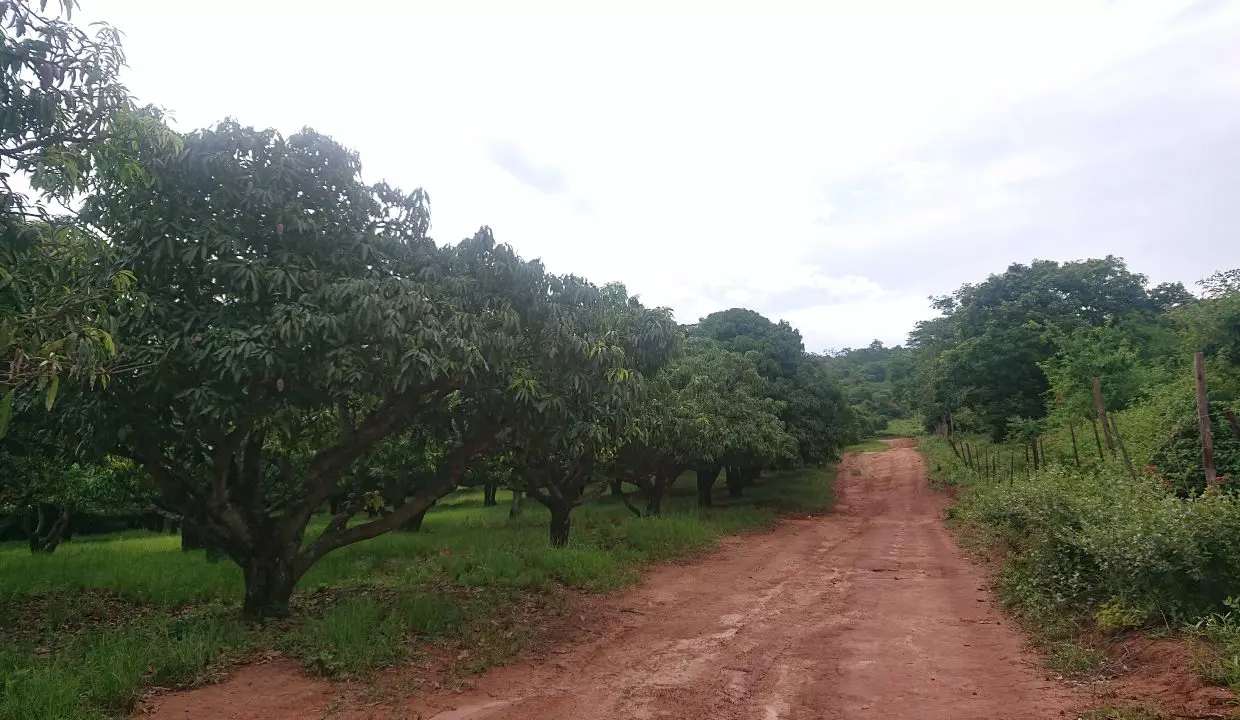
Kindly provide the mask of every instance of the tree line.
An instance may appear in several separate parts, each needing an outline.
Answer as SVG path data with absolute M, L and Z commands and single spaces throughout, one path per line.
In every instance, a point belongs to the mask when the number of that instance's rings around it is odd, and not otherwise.
M 828 462 L 861 428 L 824 358 L 806 352 L 799 332 L 744 308 L 722 311 L 682 327 L 667 308 L 646 307 L 621 284 L 596 285 L 521 257 L 486 228 L 455 244 L 438 244 L 430 235 L 430 204 L 426 192 L 364 182 L 358 155 L 310 127 L 288 136 L 229 120 L 189 133 L 173 132 L 157 108 L 138 106 L 119 81 L 124 59 L 116 31 L 104 25 L 91 35 L 68 20 L 74 3 L 64 0 L 58 16 L 46 16 L 45 3 L 9 2 L 2 7 L 0 150 L 4 183 L 0 203 L 0 510 L 38 552 L 53 552 L 80 510 L 156 514 L 184 526 L 187 539 L 237 563 L 245 579 L 244 612 L 252 617 L 284 613 L 297 581 L 331 551 L 398 529 L 416 529 L 430 506 L 462 485 L 506 487 L 549 508 L 551 544 L 568 543 L 572 509 L 613 487 L 636 514 L 657 515 L 669 486 L 685 472 L 694 472 L 700 504 L 707 505 L 720 476 L 735 497 L 765 469 Z M 29 178 L 34 199 L 8 185 L 18 175 Z
M 837 354 L 829 360 L 860 418 L 918 415 L 927 431 L 983 435 L 991 441 L 1029 445 L 1033 465 L 1040 457 L 1039 437 L 1060 431 L 1078 459 L 1094 457 L 1083 444 L 1118 453 L 1117 433 L 1129 441 L 1140 470 L 1149 469 L 1186 492 L 1203 489 L 1205 480 L 1193 376 L 1194 355 L 1201 352 L 1209 381 L 1208 413 L 1220 474 L 1234 479 L 1240 472 L 1240 432 L 1232 423 L 1240 397 L 1240 270 L 1221 270 L 1198 282 L 1194 294 L 1181 283 L 1152 284 L 1117 256 L 1068 262 L 1036 260 L 1029 264 L 1016 263 L 978 283 L 965 284 L 951 294 L 931 299 L 940 315 L 917 324 L 906 347 L 885 348 L 879 343 Z M 1130 424 L 1127 432 L 1115 422 Z

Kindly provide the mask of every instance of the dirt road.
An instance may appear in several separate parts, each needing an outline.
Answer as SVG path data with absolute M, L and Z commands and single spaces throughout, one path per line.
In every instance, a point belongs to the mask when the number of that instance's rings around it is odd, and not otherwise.
M 612 720 L 633 718 L 768 720 L 887 718 L 1006 720 L 1059 718 L 1085 704 L 1062 685 L 1046 679 L 983 587 L 983 577 L 945 531 L 941 519 L 946 500 L 928 489 L 921 460 L 909 442 L 898 442 L 890 451 L 850 456 L 839 469 L 836 508 L 825 517 L 789 520 L 774 532 L 730 539 L 721 551 L 689 565 L 658 568 L 641 586 L 600 601 L 601 632 L 580 642 L 559 647 L 545 659 L 488 672 L 466 694 L 414 698 L 375 717 L 420 717 L 438 720 Z M 262 707 L 263 690 L 252 686 L 245 707 L 263 718 L 313 717 Z M 184 715 L 167 706 L 156 717 L 195 717 L 220 702 L 200 697 Z
M 836 509 L 825 518 L 791 520 L 772 533 L 735 539 L 722 551 L 692 566 L 660 569 L 642 586 L 610 603 L 624 624 L 548 663 L 508 668 L 481 678 L 475 691 L 430 716 L 440 720 L 531 720 L 535 718 L 574 720 L 634 718 L 804 720 L 825 718 L 1046 719 L 1080 705 L 1061 685 L 1044 679 L 1022 647 L 1020 638 L 992 606 L 979 570 L 966 559 L 942 526 L 943 499 L 928 489 L 920 457 L 905 441 L 890 451 L 853 456 L 839 469 Z

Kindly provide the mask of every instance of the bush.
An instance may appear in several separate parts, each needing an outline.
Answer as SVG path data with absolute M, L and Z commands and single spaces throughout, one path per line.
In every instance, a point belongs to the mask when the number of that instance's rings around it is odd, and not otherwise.
M 1010 484 L 969 481 L 953 515 L 997 538 L 1008 553 L 1003 583 L 1009 598 L 1026 607 L 1043 604 L 1094 615 L 1101 609 L 1108 620 L 1130 624 L 1134 614 L 1190 622 L 1223 609 L 1228 597 L 1240 596 L 1240 498 L 1230 493 L 1211 493 L 1182 498 L 1152 477 L 1135 480 L 1111 464 L 1081 472 L 1058 464 Z M 944 447 L 932 447 L 931 460 L 950 465 L 947 472 L 960 471 L 951 459 L 943 460 Z M 922 445 L 946 446 L 940 438 L 928 438 Z

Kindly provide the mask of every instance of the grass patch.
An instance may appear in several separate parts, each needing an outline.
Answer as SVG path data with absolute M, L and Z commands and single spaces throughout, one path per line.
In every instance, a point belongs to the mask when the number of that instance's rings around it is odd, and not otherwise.
M 917 437 L 923 435 L 923 426 L 921 420 L 917 418 L 901 418 L 888 421 L 887 428 L 877 433 L 881 437 L 896 438 Z
M 1066 641 L 1055 643 L 1050 647 L 1046 657 L 1046 663 L 1048 668 L 1069 677 L 1079 677 L 1096 673 L 1104 669 L 1108 661 L 1104 654 L 1094 649 L 1085 646 L 1076 642 Z
M 333 552 L 306 574 L 294 598 L 294 620 L 250 628 L 237 619 L 242 585 L 240 571 L 230 562 L 209 563 L 201 552 L 181 553 L 177 536 L 138 532 L 66 542 L 51 556 L 32 556 L 22 543 L 0 544 L 0 720 L 107 719 L 126 715 L 146 686 L 194 686 L 215 669 L 246 656 L 279 649 L 294 654 L 308 671 L 332 677 L 364 677 L 383 667 L 418 659 L 422 649 L 432 644 L 451 651 L 457 673 L 481 672 L 538 642 L 549 618 L 567 607 L 568 592 L 605 592 L 633 582 L 648 563 L 678 559 L 710 549 L 721 535 L 772 526 L 781 512 L 817 512 L 830 508 L 833 468 L 766 474 L 734 501 L 721 486 L 713 509 L 697 509 L 691 481 L 673 488 L 660 517 L 636 518 L 616 499 L 608 497 L 574 510 L 570 544 L 561 550 L 548 547 L 546 510 L 530 502 L 520 518 L 510 521 L 504 496 L 498 507 L 483 507 L 481 492 L 459 492 L 440 502 L 427 516 L 420 533 L 392 533 Z
M 1189 633 L 1200 641 L 1194 657 L 1194 662 L 1200 674 L 1211 682 L 1229 687 L 1234 691 L 1240 692 L 1240 614 L 1240 600 L 1228 599 L 1228 612 L 1215 613 L 1193 625 Z
M 868 439 L 846 446 L 844 452 L 882 452 L 890 449 L 890 446 L 878 439 Z
M 1080 720 L 1161 720 L 1162 714 L 1155 710 L 1142 706 L 1121 707 L 1098 709 L 1087 712 L 1080 716 Z

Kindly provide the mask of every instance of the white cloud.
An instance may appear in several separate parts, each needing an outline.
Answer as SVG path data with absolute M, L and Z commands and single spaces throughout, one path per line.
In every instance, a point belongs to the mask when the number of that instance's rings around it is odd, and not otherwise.
M 108 19 L 127 32 L 131 87 L 142 99 L 172 108 L 184 127 L 197 127 L 228 116 L 290 132 L 308 124 L 359 150 L 369 177 L 429 190 L 437 239 L 456 240 L 486 223 L 528 257 L 542 257 L 553 270 L 583 274 L 598 282 L 622 280 L 649 303 L 671 305 L 683 322 L 734 303 L 800 320 L 809 346 L 898 340 L 915 319 L 929 314 L 921 287 L 912 292 L 886 268 L 923 257 L 920 272 L 940 280 L 936 293 L 956 285 L 955 258 L 924 252 L 924 244 L 975 230 L 969 223 L 1016 224 L 1029 221 L 1019 188 L 1081 162 L 1084 148 L 1029 148 L 979 162 L 925 153 L 937 142 L 1056 93 L 1064 93 L 1155 49 L 1197 37 L 1237 38 L 1236 6 L 1184 15 L 1189 0 L 1071 0 L 826 2 L 815 4 L 636 0 L 605 16 L 588 4 L 531 0 L 515 5 L 497 0 L 375 0 L 342 4 L 311 0 L 229 1 L 171 4 L 154 0 L 82 0 L 88 17 Z M 857 201 L 833 191 L 874 176 L 881 179 L 859 214 Z M 1230 64 L 1198 74 L 1230 93 Z M 509 151 L 497 165 L 495 147 Z M 795 294 L 799 308 L 781 305 Z

